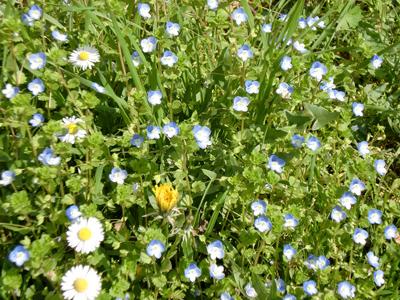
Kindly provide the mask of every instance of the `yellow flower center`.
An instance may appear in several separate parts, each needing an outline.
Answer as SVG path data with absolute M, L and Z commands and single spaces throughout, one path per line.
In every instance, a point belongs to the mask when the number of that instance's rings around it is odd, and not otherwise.
M 156 185 L 153 189 L 153 191 L 156 197 L 157 203 L 161 211 L 169 211 L 175 206 L 178 201 L 178 193 L 177 189 L 172 188 L 172 184 L 165 183 L 164 185 L 160 185 L 160 186 Z
M 84 292 L 88 287 L 88 281 L 86 279 L 82 278 L 79 278 L 75 280 L 74 285 L 75 290 L 81 293 L 82 292 Z
M 66 124 L 66 128 L 70 129 L 69 130 L 69 132 L 67 133 L 71 134 L 75 133 L 77 130 L 77 125 L 75 123 L 71 123 L 67 125 Z
M 85 61 L 89 59 L 89 54 L 87 52 L 83 51 L 79 54 L 80 59 Z
M 85 228 L 80 229 L 78 235 L 79 239 L 83 241 L 86 241 L 90 239 L 92 234 L 90 230 L 90 229 L 85 227 Z

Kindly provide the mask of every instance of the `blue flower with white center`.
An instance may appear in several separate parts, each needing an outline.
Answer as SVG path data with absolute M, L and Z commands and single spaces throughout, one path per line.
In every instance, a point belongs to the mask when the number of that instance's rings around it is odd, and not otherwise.
M 34 18 L 31 17 L 26 14 L 22 14 L 21 16 L 21 20 L 24 25 L 33 26 L 35 25 L 33 24 Z
M 35 4 L 36 5 L 32 5 L 28 12 L 28 15 L 35 20 L 39 20 L 42 15 L 43 11 L 39 6 Z
M 285 56 L 287 57 L 283 57 L 280 64 L 282 70 L 287 71 L 287 70 L 292 68 L 291 59 L 292 58 Z
M 225 292 L 221 294 L 220 300 L 236 300 L 228 294 L 228 293 Z
M 169 65 L 167 66 L 172 67 L 174 63 L 176 63 L 178 61 L 178 57 L 171 52 L 172 51 L 166 50 L 168 51 L 165 51 L 161 59 L 161 63 L 164 65 Z
M 272 171 L 276 171 L 278 173 L 282 173 L 282 168 L 285 164 L 285 160 L 283 159 L 281 159 L 277 156 L 273 154 L 269 158 L 268 166 L 266 166 L 272 170 Z
M 66 34 L 62 34 L 58 31 L 52 31 L 52 37 L 56 40 L 60 42 L 67 42 L 68 40 L 68 35 Z
M 280 14 L 280 20 L 283 21 L 287 21 L 287 14 Z
M 376 68 L 382 67 L 381 66 L 382 62 L 383 64 L 383 59 L 380 57 L 376 55 L 374 55 L 374 57 L 369 61 L 371 62 L 373 67 Z
M 259 92 L 259 88 L 260 84 L 258 81 L 246 81 L 245 84 L 246 92 L 250 94 L 257 94 Z
M 321 146 L 321 142 L 315 137 L 311 137 L 306 143 L 307 147 L 311 150 L 313 151 L 317 151 L 317 149 Z
M 307 24 L 307 21 L 302 17 L 301 17 L 298 22 L 298 26 L 302 29 L 306 28 Z
M 143 52 L 151 52 L 155 50 L 157 43 L 157 41 L 155 37 L 152 36 L 146 39 L 142 39 L 141 41 L 141 45 Z
M 271 230 L 272 226 L 272 224 L 269 219 L 265 216 L 262 216 L 258 218 L 254 221 L 254 227 L 257 229 L 262 233 L 266 231 L 267 231 Z
M 131 56 L 132 60 L 132 61 L 135 67 L 139 66 L 142 62 L 142 61 L 138 52 L 136 51 L 135 50 Z
M 210 256 L 211 260 L 220 259 L 221 259 L 224 257 L 225 253 L 223 249 L 223 245 L 221 241 L 217 240 L 207 246 L 207 252 Z
M 305 281 L 303 284 L 303 289 L 308 296 L 311 296 L 318 293 L 318 290 L 316 288 L 316 282 L 313 280 L 308 280 L 310 281 Z
M 353 112 L 355 116 L 363 116 L 363 113 L 364 105 L 360 103 L 354 102 L 352 106 L 353 108 Z
M 15 172 L 12 172 L 8 170 L 4 171 L 3 171 L 1 175 L 0 185 L 5 186 L 6 186 L 12 183 L 15 177 Z
M 349 192 L 345 192 L 342 196 L 340 200 L 341 200 L 341 205 L 345 207 L 348 210 L 350 210 L 352 205 L 356 203 L 357 203 L 357 198 Z
M 287 244 L 286 244 L 283 249 L 283 253 L 285 257 L 289 260 L 291 260 L 293 256 L 297 253 L 296 251 L 291 245 Z
M 302 144 L 304 143 L 305 139 L 304 137 L 297 135 L 293 135 L 291 143 L 292 143 L 293 147 L 297 148 L 301 148 L 303 147 Z
M 339 205 L 337 205 L 332 209 L 331 216 L 332 220 L 333 220 L 337 223 L 345 219 L 347 214 L 342 209 Z
M 156 105 L 161 104 L 162 93 L 160 91 L 156 91 L 150 90 L 147 95 L 148 99 L 148 102 L 152 105 Z
M 146 249 L 147 254 L 151 257 L 153 257 L 153 256 L 157 259 L 161 258 L 162 253 L 166 250 L 164 243 L 156 239 L 153 239 L 149 244 Z
M 254 216 L 256 216 L 264 214 L 267 212 L 267 203 L 263 200 L 258 200 L 260 201 L 256 201 L 251 204 L 251 208 L 253 211 Z
M 171 23 L 173 22 L 168 21 L 166 25 L 166 30 L 168 33 L 168 34 L 172 35 L 177 36 L 179 35 L 180 25 L 176 23 Z
M 160 138 L 161 128 L 157 126 L 153 126 L 151 125 L 147 127 L 147 137 L 151 140 L 155 139 L 159 139 Z
M 325 75 L 327 73 L 327 69 L 323 64 L 318 61 L 317 61 L 313 63 L 309 71 L 310 75 L 318 81 L 321 81 L 324 74 Z
M 383 271 L 379 270 L 378 270 L 376 271 L 375 271 L 373 275 L 375 284 L 379 287 L 383 285 L 385 282 L 384 277 L 383 279 L 384 275 Z
M 247 97 L 244 97 L 236 96 L 233 101 L 233 109 L 237 111 L 239 111 L 246 112 L 248 109 L 248 107 L 247 107 L 250 101 L 249 100 Z
M 223 266 L 217 266 L 217 264 L 213 263 L 210 267 L 210 276 L 214 278 L 219 280 L 224 278 L 225 276 L 224 272 L 223 274 L 224 268 Z
M 175 122 L 171 121 L 171 122 L 163 126 L 163 130 L 164 134 L 166 134 L 169 139 L 170 139 L 175 136 L 179 134 L 180 133 L 180 129 L 179 128 Z
M 379 175 L 383 176 L 384 175 L 388 172 L 387 171 L 385 167 L 386 165 L 385 161 L 381 159 L 379 159 L 375 161 L 375 168 Z
M 317 26 L 321 28 L 325 28 L 326 27 L 324 23 L 324 21 L 317 21 L 320 19 L 317 15 L 314 19 L 315 21 L 316 24 L 317 22 Z
M 5 96 L 6 98 L 10 99 L 14 97 L 19 91 L 19 88 L 17 87 L 13 87 L 10 83 L 6 84 L 5 89 L 2 90 L 2 92 Z
M 326 91 L 335 89 L 336 87 L 336 85 L 334 83 L 333 77 L 329 77 L 329 81 L 327 82 L 323 82 L 322 86 L 321 84 L 320 86 L 320 90 Z
M 45 86 L 43 84 L 42 80 L 37 78 L 30 82 L 27 87 L 28 87 L 29 92 L 30 90 L 34 96 L 36 96 L 40 93 L 41 93 L 45 90 Z
M 37 113 L 33 115 L 31 120 L 29 120 L 29 124 L 30 123 L 32 127 L 37 127 L 41 125 L 44 120 L 44 118 L 42 114 L 38 113 Z
M 22 245 L 18 245 L 9 253 L 8 258 L 12 263 L 16 263 L 14 264 L 19 267 L 23 265 L 24 263 L 30 259 L 30 252 L 23 247 Z
M 45 159 L 46 155 L 51 154 L 53 154 L 53 150 L 49 148 L 45 148 L 41 154 L 39 154 L 37 158 L 39 162 L 44 163 L 45 161 Z
M 382 216 L 382 212 L 380 210 L 374 209 L 370 209 L 368 213 L 368 220 L 370 223 L 371 224 L 381 224 L 382 222 L 381 218 Z
M 283 279 L 279 279 L 277 280 L 275 279 L 277 290 L 279 292 L 283 292 L 287 289 L 285 289 L 285 284 Z
M 138 5 L 138 11 L 140 15 L 144 18 L 151 18 L 151 16 L 149 12 L 150 12 L 150 6 L 148 4 L 144 4 L 140 3 Z
M 292 39 L 289 39 L 287 43 L 286 42 L 286 46 L 290 45 L 292 43 Z M 284 36 L 282 40 L 283 41 L 287 40 L 286 39 L 286 36 Z
M 246 296 L 250 298 L 256 298 L 258 295 L 254 288 L 251 286 L 251 282 L 250 282 L 244 287 L 245 293 L 246 291 Z
M 318 267 L 317 263 L 318 259 L 317 257 L 316 257 L 312 254 L 311 253 L 308 257 L 306 263 L 305 261 L 305 266 L 309 269 L 313 269 L 315 271 Z
M 323 255 L 319 256 L 316 262 L 317 265 L 320 270 L 324 270 L 326 267 L 330 265 L 330 261 Z
M 379 257 L 375 256 L 373 252 L 371 251 L 370 250 L 367 254 L 367 259 L 371 266 L 375 268 L 378 268 L 380 266 L 379 261 Z
M 281 300 L 296 300 L 298 299 L 294 296 L 290 294 L 289 294 L 285 295 L 285 297 Z
M 316 21 L 316 19 L 312 17 L 307 17 L 307 25 L 310 27 L 312 27 L 312 30 L 316 30 L 317 28 L 314 26 L 313 26 Z
M 287 83 L 283 82 L 281 83 L 280 83 L 277 90 L 276 89 L 276 93 L 282 96 L 282 98 L 287 99 L 291 99 L 291 94 L 292 94 L 294 90 L 293 87 L 288 85 Z
M 244 45 L 237 51 L 237 55 L 244 61 L 247 61 L 247 59 L 253 57 L 253 52 L 248 45 Z
M 211 131 L 208 127 L 205 126 L 203 127 L 199 125 L 195 125 L 193 129 L 193 133 L 197 143 L 198 143 L 198 145 L 201 149 L 205 149 L 205 148 L 213 143 L 210 141 L 210 137 Z
M 121 169 L 117 168 L 114 167 L 109 175 L 109 179 L 113 182 L 115 182 L 118 184 L 123 184 L 125 179 L 126 179 L 128 174 L 127 173 L 126 171 Z
M 232 19 L 235 20 L 237 25 L 239 25 L 243 22 L 246 22 L 248 19 L 248 17 L 243 8 L 239 8 L 233 12 L 232 15 Z
M 360 128 L 356 125 L 355 125 L 351 127 L 353 131 L 356 131 Z
M 140 148 L 141 144 L 144 142 L 144 138 L 138 134 L 134 134 L 132 140 L 131 138 L 130 142 L 132 146 L 137 146 L 135 147 Z
M 356 178 L 357 179 L 353 179 L 351 183 L 349 188 L 352 193 L 358 195 L 358 196 L 361 195 L 361 192 L 366 189 L 365 183 Z
M 185 270 L 184 272 L 184 276 L 192 282 L 193 282 L 197 279 L 196 278 L 201 276 L 201 271 L 197 266 L 195 263 L 191 263 Z
M 208 5 L 210 9 L 214 10 L 218 8 L 219 0 L 207 0 L 207 5 Z
M 270 24 L 264 24 L 262 28 L 262 29 L 265 33 L 269 33 L 272 32 L 272 25 Z
M 299 222 L 298 219 L 296 219 L 292 214 L 288 214 L 284 217 L 285 221 L 285 222 L 283 226 L 286 227 L 294 228 L 294 227 L 298 226 Z
M 133 193 L 136 194 L 138 190 L 139 185 L 140 184 L 136 183 L 134 184 L 133 185 Z
M 338 292 L 342 298 L 347 299 L 349 298 L 347 297 L 354 298 L 355 296 L 355 294 L 356 288 L 348 282 L 347 281 L 343 281 L 338 284 Z
M 305 47 L 305 44 L 303 43 L 299 43 L 299 41 L 295 41 L 293 45 L 295 49 L 301 53 L 304 53 L 308 51 Z
M 55 166 L 59 165 L 61 162 L 61 157 L 57 157 L 52 153 L 48 153 L 50 154 L 45 155 L 43 163 L 44 165 Z
M 397 227 L 393 225 L 390 225 L 385 228 L 384 234 L 386 238 L 386 239 L 391 240 L 392 238 L 396 238 L 397 234 Z
M 74 221 L 82 215 L 82 213 L 77 205 L 71 205 L 66 211 L 66 215 L 68 218 L 70 222 Z
M 367 231 L 366 231 L 362 229 L 358 228 L 354 231 L 353 238 L 354 242 L 360 244 L 365 245 L 366 243 L 366 239 L 367 239 L 369 235 Z
M 359 143 L 358 144 L 358 149 L 359 153 L 363 156 L 365 156 L 370 153 L 370 150 L 368 148 L 368 142 L 364 141 Z
M 336 99 L 340 101 L 343 102 L 345 101 L 345 94 L 344 92 L 335 90 L 334 93 L 335 100 Z
M 106 91 L 104 87 L 99 85 L 98 83 L 94 82 L 93 82 L 91 86 L 92 86 L 93 89 L 97 92 L 101 93 L 105 93 L 105 91 Z
M 30 68 L 33 70 L 37 69 L 41 69 L 46 65 L 47 61 L 47 60 L 46 56 L 44 52 L 39 52 L 35 54 L 31 54 L 28 58 L 29 63 L 30 61 Z

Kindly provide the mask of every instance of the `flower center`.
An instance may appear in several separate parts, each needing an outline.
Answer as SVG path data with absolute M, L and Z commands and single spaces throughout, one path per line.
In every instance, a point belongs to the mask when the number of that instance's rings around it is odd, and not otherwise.
M 86 227 L 81 229 L 80 228 L 78 235 L 79 239 L 83 241 L 86 241 L 90 239 L 92 234 L 90 229 Z
M 80 293 L 84 292 L 88 287 L 88 281 L 86 279 L 82 278 L 79 278 L 75 280 L 74 285 L 75 290 L 79 292 Z
M 89 59 L 89 54 L 87 52 L 83 51 L 79 54 L 79 57 L 80 59 L 85 61 Z
M 75 123 L 71 123 L 67 125 L 66 124 L 66 129 L 67 127 L 69 131 L 67 132 L 70 134 L 74 134 L 77 130 L 77 125 Z

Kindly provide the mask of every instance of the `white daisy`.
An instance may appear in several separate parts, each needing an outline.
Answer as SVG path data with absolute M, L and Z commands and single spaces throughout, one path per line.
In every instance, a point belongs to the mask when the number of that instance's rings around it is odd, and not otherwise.
M 104 238 L 104 231 L 102 226 L 98 219 L 93 217 L 88 218 L 80 217 L 72 224 L 68 227 L 67 236 L 67 240 L 70 247 L 75 248 L 76 252 L 86 253 L 93 252 L 100 244 Z
M 86 134 L 86 130 L 78 129 L 78 127 L 77 123 L 84 123 L 86 122 L 81 119 L 74 116 L 72 117 L 67 117 L 62 119 L 64 127 L 67 129 L 67 133 L 63 135 L 57 135 L 57 137 L 59 137 L 62 142 L 65 142 L 73 144 L 75 143 L 75 139 L 82 139 L 84 138 Z
M 87 266 L 78 265 L 78 266 L 72 268 L 68 271 L 65 274 L 62 278 L 61 289 L 64 293 L 63 294 L 64 299 L 75 300 L 93 300 L 100 294 L 101 288 L 101 279 L 95 270 Z
M 78 49 L 73 51 L 69 57 L 70 62 L 75 66 L 79 67 L 83 70 L 86 70 L 87 68 L 91 69 L 95 62 L 99 62 L 100 61 L 100 57 L 99 53 L 97 49 L 91 46 L 85 45 L 84 47 L 78 46 Z

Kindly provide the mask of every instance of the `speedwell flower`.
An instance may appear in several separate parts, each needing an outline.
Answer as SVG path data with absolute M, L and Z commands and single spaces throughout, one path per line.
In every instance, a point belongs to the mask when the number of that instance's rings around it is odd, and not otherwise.
M 49 153 L 44 156 L 44 160 L 43 163 L 44 165 L 55 166 L 59 165 L 61 162 L 61 157 L 56 157 L 54 153 Z
M 6 98 L 10 99 L 14 97 L 19 91 L 19 88 L 17 87 L 13 87 L 10 83 L 6 84 L 5 89 L 2 90 L 2 92 L 5 96 Z
M 249 100 L 247 97 L 244 97 L 236 96 L 233 101 L 233 109 L 237 111 L 241 111 L 245 112 L 249 109 L 247 107 L 250 101 Z
M 251 282 L 250 282 L 244 287 L 246 294 L 246 296 L 250 298 L 256 298 L 258 295 L 254 288 L 251 286 Z
M 368 213 L 368 220 L 370 223 L 371 224 L 381 224 L 382 222 L 381 218 L 382 216 L 382 212 L 380 210 L 374 209 L 370 209 Z
M 342 298 L 347 299 L 349 298 L 347 297 L 354 298 L 355 296 L 354 292 L 356 291 L 356 290 L 355 286 L 351 285 L 349 282 L 345 281 L 338 283 L 338 292 Z
M 376 68 L 382 67 L 381 66 L 381 65 L 383 61 L 383 59 L 377 55 L 373 55 L 375 56 L 369 61 L 371 62 L 373 67 Z
M 153 189 L 154 195 L 155 193 L 157 203 L 161 211 L 166 212 L 170 211 L 177 203 L 179 199 L 178 191 L 175 187 L 175 190 L 170 183 L 164 183 L 164 185 L 156 185 Z
M 149 125 L 147 128 L 147 137 L 152 140 L 154 139 L 158 139 L 160 138 L 161 128 L 157 126 L 155 126 Z
M 138 52 L 136 51 L 134 51 L 131 56 L 132 60 L 133 63 L 135 67 L 139 66 L 142 62 L 142 61 Z
M 97 92 L 101 93 L 105 93 L 105 91 L 106 91 L 104 87 L 99 85 L 98 83 L 94 82 L 93 82 L 91 86 L 92 86 L 93 89 Z
M 317 81 L 321 81 L 322 80 L 322 76 L 326 74 L 327 72 L 327 68 L 322 64 L 318 61 L 317 61 L 312 64 L 312 66 L 309 72 L 311 76 L 315 78 Z
M 342 208 L 338 205 L 336 205 L 332 210 L 331 214 L 331 218 L 337 223 L 338 223 L 346 218 L 346 212 L 342 211 Z
M 100 56 L 98 51 L 95 47 L 88 45 L 84 45 L 83 48 L 80 46 L 70 54 L 69 59 L 69 60 L 74 66 L 78 67 L 82 70 L 86 70 L 87 68 L 92 69 L 92 68 L 96 62 L 100 62 Z
M 294 134 L 292 138 L 292 142 L 291 142 L 294 147 L 296 148 L 300 148 L 304 147 L 301 145 L 303 144 L 305 140 L 304 137 Z
M 368 143 L 369 142 L 363 141 L 359 143 L 358 142 L 358 147 L 359 153 L 363 156 L 365 156 L 370 153 L 370 150 L 368 148 Z
M 285 295 L 285 297 L 281 300 L 296 300 L 298 299 L 294 296 L 290 294 L 289 294 Z
M 41 161 L 44 165 L 46 155 L 51 154 L 53 154 L 53 150 L 49 148 L 45 148 L 41 154 L 39 154 L 37 158 L 40 163 Z
M 239 8 L 233 12 L 232 15 L 232 19 L 235 20 L 237 25 L 239 25 L 243 22 L 246 22 L 248 19 L 248 17 L 243 8 Z
M 350 191 L 355 194 L 359 196 L 360 194 L 361 196 L 361 192 L 366 189 L 365 183 L 356 178 L 357 179 L 353 179 L 350 185 Z
M 397 234 L 397 227 L 393 225 L 390 225 L 385 228 L 384 236 L 385 234 L 386 239 L 391 240 L 392 238 L 396 238 Z
M 384 175 L 388 172 L 387 171 L 385 167 L 386 164 L 384 160 L 380 159 L 379 159 L 375 161 L 375 168 L 379 175 L 383 176 Z
M 258 218 L 254 221 L 254 227 L 258 229 L 261 233 L 271 230 L 272 226 L 272 224 L 269 219 L 265 216 L 262 216 Z
M 287 70 L 292 68 L 291 59 L 290 57 L 286 56 L 282 58 L 280 65 L 282 70 L 287 71 Z
M 166 30 L 168 33 L 168 34 L 172 35 L 177 36 L 179 35 L 180 25 L 176 23 L 171 23 L 173 22 L 168 21 L 166 25 Z
M 259 92 L 259 88 L 260 84 L 258 81 L 246 81 L 245 84 L 246 92 L 250 94 L 257 94 Z
M 283 279 L 275 279 L 277 290 L 279 292 L 283 292 L 287 289 L 285 289 L 285 284 Z
M 62 34 L 58 31 L 52 31 L 52 37 L 56 40 L 60 42 L 67 42 L 68 40 L 68 35 L 66 34 Z
M 100 293 L 101 289 L 101 279 L 95 270 L 87 266 L 78 265 L 78 266 L 72 268 L 68 271 L 64 275 L 61 280 L 61 289 L 64 293 L 63 294 L 64 299 L 73 300 L 95 300 Z
M 137 146 L 135 147 L 140 148 L 141 144 L 144 142 L 144 138 L 138 134 L 134 134 L 133 138 L 130 141 L 130 142 L 132 146 Z
M 210 256 L 211 260 L 215 260 L 216 258 L 221 259 L 224 257 L 225 253 L 223 249 L 223 245 L 221 241 L 217 240 L 207 246 L 207 252 Z
M 148 98 L 148 102 L 153 105 L 161 104 L 162 93 L 160 91 L 156 91 L 150 90 L 147 95 Z
M 283 226 L 286 227 L 290 227 L 292 228 L 298 226 L 299 222 L 298 219 L 296 219 L 292 214 L 288 214 L 284 217 L 285 221 L 285 222 Z
M 127 171 L 117 168 L 114 167 L 109 175 L 109 179 L 113 182 L 115 182 L 118 184 L 123 184 L 125 179 L 127 178 Z
M 375 284 L 379 287 L 383 285 L 385 282 L 384 278 L 383 280 L 384 275 L 383 271 L 379 270 L 378 270 L 374 272 L 374 276 L 373 274 Z
M 336 85 L 334 83 L 333 77 L 329 77 L 329 81 L 327 82 L 323 82 L 323 84 L 319 86 L 320 90 L 326 91 L 331 90 L 332 90 L 336 88 Z
M 265 201 L 264 200 L 261 200 L 254 202 L 251 204 L 251 208 L 253 211 L 254 216 L 262 215 L 263 214 L 267 212 L 267 205 Z
M 248 45 L 244 45 L 237 51 L 237 55 L 244 61 L 245 61 L 249 58 L 253 57 L 253 52 Z
M 163 130 L 164 134 L 166 134 L 169 139 L 170 139 L 175 136 L 179 134 L 180 133 L 180 129 L 179 128 L 175 122 L 171 121 L 171 122 L 163 126 Z
M 282 173 L 282 168 L 285 164 L 285 160 L 283 159 L 279 159 L 279 157 L 273 154 L 274 155 L 271 155 L 269 159 L 268 166 L 266 166 L 272 170 L 272 171 L 276 171 L 278 173 Z
M 8 258 L 11 262 L 15 263 L 16 266 L 21 266 L 27 261 L 30 259 L 30 252 L 23 247 L 22 245 L 18 245 L 9 253 Z
M 228 293 L 225 292 L 221 294 L 220 300 L 236 300 L 228 294 Z
M 360 103 L 354 102 L 352 106 L 353 108 L 353 112 L 355 116 L 363 116 L 363 113 L 364 105 Z
M 270 24 L 264 24 L 262 28 L 262 29 L 265 33 L 269 33 L 272 32 L 272 25 Z
M 292 94 L 294 90 L 293 87 L 288 85 L 287 83 L 283 82 L 281 84 L 280 82 L 278 89 L 277 88 L 276 93 L 281 95 L 283 99 L 284 98 L 287 99 L 291 99 L 291 94 Z
M 294 255 L 296 254 L 296 250 L 291 246 L 292 245 L 286 244 L 283 249 L 283 253 L 285 257 L 289 260 L 291 260 Z
M 104 232 L 103 227 L 97 218 L 92 217 L 88 218 L 80 217 L 68 227 L 67 236 L 67 240 L 70 247 L 75 249 L 76 252 L 87 253 L 85 254 L 92 252 L 97 249 L 104 238 Z
M 164 243 L 156 239 L 153 239 L 149 244 L 146 249 L 147 254 L 151 257 L 153 256 L 157 259 L 161 258 L 162 253 L 166 250 Z
M 4 171 L 3 171 L 1 175 L 0 185 L 5 186 L 6 186 L 12 183 L 15 177 L 15 172 L 12 172 L 8 170 Z
M 310 16 L 308 16 L 306 22 L 307 20 L 307 25 L 310 27 L 312 27 L 312 30 L 316 30 L 317 28 L 314 26 L 313 26 L 316 21 L 316 19 Z
M 349 192 L 345 192 L 342 196 L 340 200 L 341 200 L 341 205 L 345 207 L 348 210 L 350 210 L 352 205 L 356 203 L 357 203 L 357 198 Z
M 313 280 L 308 280 L 310 281 L 305 281 L 303 284 L 303 289 L 308 296 L 311 296 L 318 293 L 318 290 L 316 288 L 316 282 Z
M 64 142 L 74 144 L 76 139 L 82 139 L 84 138 L 86 134 L 86 130 L 80 129 L 78 129 L 78 123 L 84 123 L 86 122 L 81 119 L 74 116 L 72 117 L 66 117 L 62 119 L 63 124 L 67 131 L 64 135 L 57 135 L 63 143 Z
M 306 28 L 307 24 L 307 21 L 302 17 L 301 17 L 298 22 L 298 26 L 302 29 Z
M 378 268 L 380 264 L 379 263 L 379 257 L 375 256 L 373 252 L 371 251 L 370 250 L 367 254 L 367 259 L 371 266 L 376 267 L 374 268 Z
M 214 10 L 218 8 L 218 6 L 219 0 L 207 0 L 207 5 L 208 5 L 210 9 Z
M 308 257 L 306 263 L 305 261 L 305 266 L 309 269 L 313 269 L 315 271 L 318 267 L 317 263 L 318 259 L 318 258 L 314 256 L 316 255 L 310 254 Z
M 367 231 L 366 231 L 362 229 L 358 228 L 354 231 L 353 238 L 354 242 L 360 244 L 365 245 L 366 243 L 366 239 L 367 239 L 369 235 Z
M 70 222 L 74 221 L 82 215 L 82 213 L 77 205 L 72 205 L 65 211 L 66 215 L 68 218 Z
M 29 92 L 30 90 L 34 96 L 38 95 L 38 94 L 43 92 L 45 90 L 45 86 L 43 84 L 42 80 L 37 78 L 30 82 L 27 87 L 28 87 Z
M 316 262 L 317 265 L 320 270 L 324 270 L 326 267 L 330 265 L 330 261 L 323 255 L 319 256 Z
M 307 146 L 310 150 L 315 151 L 321 146 L 321 142 L 315 137 L 311 137 L 306 143 Z
M 30 68 L 33 70 L 37 69 L 41 69 L 46 65 L 47 61 L 47 60 L 46 56 L 44 52 L 39 52 L 35 54 L 31 54 L 28 58 L 29 63 L 30 61 Z
M 200 148 L 203 149 L 208 148 L 206 147 L 212 144 L 211 140 L 210 142 L 210 138 L 211 130 L 207 127 L 205 126 L 203 127 L 199 125 L 195 125 L 193 129 L 193 133 L 197 143 Z
M 29 124 L 30 123 L 32 127 L 37 127 L 41 125 L 43 123 L 44 119 L 43 115 L 39 113 L 37 113 L 33 115 L 31 120 L 29 120 Z
M 150 12 L 150 8 L 148 4 L 144 4 L 140 3 L 138 5 L 138 11 L 140 15 L 144 18 L 151 18 L 151 16 L 149 12 Z
M 210 267 L 210 276 L 214 278 L 219 280 L 224 278 L 225 276 L 224 272 L 223 274 L 224 268 L 223 266 L 217 266 L 217 264 L 213 263 Z
M 199 269 L 195 263 L 191 263 L 185 270 L 184 274 L 186 278 L 190 280 L 192 282 L 194 282 L 197 277 L 201 276 L 201 272 L 200 267 Z
M 151 52 L 155 50 L 157 43 L 157 41 L 155 37 L 152 36 L 146 39 L 142 39 L 141 41 L 141 45 L 143 52 Z
M 293 45 L 295 49 L 301 53 L 304 53 L 308 51 L 305 47 L 305 44 L 304 43 L 300 43 L 297 41 L 295 41 Z
M 178 61 L 178 57 L 171 52 L 172 51 L 166 50 L 168 51 L 165 51 L 161 59 L 161 63 L 164 65 L 169 65 L 167 66 L 171 67 Z
M 28 12 L 28 15 L 32 18 L 36 20 L 39 20 L 42 15 L 43 11 L 38 5 L 35 4 L 31 6 Z

